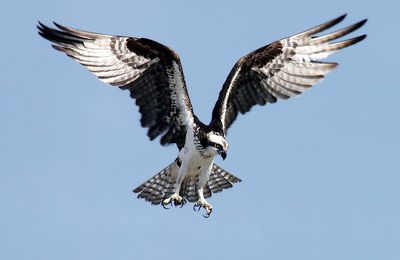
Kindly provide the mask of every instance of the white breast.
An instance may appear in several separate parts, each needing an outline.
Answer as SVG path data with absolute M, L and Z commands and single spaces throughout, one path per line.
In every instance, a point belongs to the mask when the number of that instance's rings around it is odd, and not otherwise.
M 181 169 L 186 171 L 183 175 L 202 175 L 209 174 L 208 171 L 213 162 L 214 157 L 216 153 L 214 149 L 210 149 L 205 152 L 206 156 L 202 155 L 202 154 L 197 148 L 195 144 L 194 135 L 193 129 L 189 128 L 186 135 L 186 140 L 184 148 L 181 149 L 179 156 L 182 161 Z M 203 153 L 204 155 L 204 150 Z

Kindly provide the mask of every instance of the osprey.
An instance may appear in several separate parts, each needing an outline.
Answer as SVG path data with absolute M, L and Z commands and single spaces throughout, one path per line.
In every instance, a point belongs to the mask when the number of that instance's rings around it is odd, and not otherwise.
M 318 61 L 341 49 L 362 41 L 366 35 L 340 41 L 333 41 L 354 31 L 366 23 L 366 19 L 342 29 L 320 36 L 315 35 L 343 21 L 345 14 L 337 18 L 295 35 L 274 42 L 258 49 L 240 58 L 234 66 L 224 84 L 212 112 L 212 118 L 209 124 L 202 123 L 194 113 L 187 90 L 179 55 L 168 47 L 150 39 L 142 38 L 107 35 L 78 30 L 55 23 L 57 29 L 49 27 L 39 22 L 38 29 L 41 36 L 54 43 L 53 48 L 64 53 L 84 66 L 97 76 L 100 80 L 124 90 L 129 90 L 141 114 L 141 125 L 148 128 L 148 137 L 152 140 L 160 136 L 161 145 L 176 144 L 179 151 L 177 158 L 169 165 L 157 174 L 133 190 L 138 196 L 153 204 L 182 206 L 188 201 L 194 203 L 193 209 L 205 208 L 205 218 L 211 215 L 212 205 L 205 200 L 213 194 L 228 188 L 241 180 L 223 169 L 214 163 L 214 157 L 219 154 L 224 160 L 227 155 L 228 144 L 226 140 L 227 131 L 239 113 L 244 114 L 255 105 L 264 105 L 268 103 L 274 103 L 279 99 L 285 100 L 300 94 L 322 80 L 327 73 L 337 67 L 338 63 Z

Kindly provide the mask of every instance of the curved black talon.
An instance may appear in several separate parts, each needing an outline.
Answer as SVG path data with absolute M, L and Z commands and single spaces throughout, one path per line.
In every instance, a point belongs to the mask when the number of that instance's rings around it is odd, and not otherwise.
M 193 206 L 193 210 L 196 211 L 200 211 L 201 207 L 200 205 L 194 204 Z M 197 210 L 196 208 L 197 206 Z
M 171 206 L 172 203 L 165 204 L 162 202 L 161 204 L 164 209 L 168 210 L 172 207 Z M 170 207 L 166 207 L 169 205 L 170 205 Z
M 185 201 L 184 200 L 180 201 L 178 201 L 174 200 L 173 203 L 174 201 L 174 205 L 175 207 L 180 206 L 181 209 L 185 204 Z
M 212 208 L 211 208 L 209 213 L 203 214 L 204 219 L 205 218 L 209 218 L 212 212 Z

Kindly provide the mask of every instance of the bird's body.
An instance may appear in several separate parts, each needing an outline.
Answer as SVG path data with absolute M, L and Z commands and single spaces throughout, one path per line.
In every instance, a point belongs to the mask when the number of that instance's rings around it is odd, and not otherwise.
M 320 36 L 316 34 L 332 27 L 344 19 L 344 15 L 298 34 L 274 42 L 258 49 L 240 58 L 231 71 L 222 88 L 213 110 L 211 122 L 207 124 L 200 121 L 194 113 L 189 97 L 179 56 L 168 47 L 149 39 L 101 34 L 82 31 L 56 24 L 59 29 L 53 29 L 40 23 L 38 27 L 41 36 L 55 43 L 54 48 L 66 54 L 86 67 L 102 81 L 129 91 L 141 114 L 141 126 L 149 128 L 147 136 L 152 140 L 159 136 L 161 145 L 176 144 L 179 150 L 177 158 L 168 166 L 134 190 L 139 197 L 154 204 L 162 204 L 165 208 L 168 204 L 183 205 L 188 201 L 195 203 L 194 207 L 206 209 L 205 216 L 209 216 L 213 207 L 205 200 L 213 194 L 230 187 L 241 180 L 214 164 L 214 157 L 219 154 L 225 160 L 228 147 L 226 139 L 227 131 L 239 113 L 245 114 L 255 105 L 263 105 L 296 96 L 300 94 L 323 79 L 325 74 L 337 67 L 337 63 L 318 61 L 341 49 L 359 42 L 364 39 L 365 35 L 337 42 L 331 42 L 363 26 L 364 20 L 337 31 Z

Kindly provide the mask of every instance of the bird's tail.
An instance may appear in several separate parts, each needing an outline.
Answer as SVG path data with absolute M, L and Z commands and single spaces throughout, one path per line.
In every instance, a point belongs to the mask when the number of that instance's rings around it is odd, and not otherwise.
M 178 174 L 180 164 L 178 159 L 177 159 L 157 174 L 133 190 L 133 192 L 138 193 L 138 198 L 142 198 L 154 205 L 160 204 L 165 199 L 169 198 L 174 192 L 174 188 Z M 203 190 L 203 194 L 205 198 L 211 197 L 213 193 L 218 193 L 225 189 L 231 188 L 233 184 L 241 181 L 240 179 L 224 170 L 215 164 L 213 164 L 209 179 L 206 184 Z M 198 200 L 198 196 L 197 192 L 199 180 L 199 176 L 186 176 L 182 183 L 179 194 L 184 200 L 184 204 L 186 201 L 195 202 Z
M 157 174 L 133 190 L 134 193 L 138 193 L 138 198 L 142 198 L 154 205 L 160 204 L 164 199 L 170 197 L 174 192 L 174 188 L 178 174 L 180 164 L 179 159 L 177 159 L 161 171 Z

